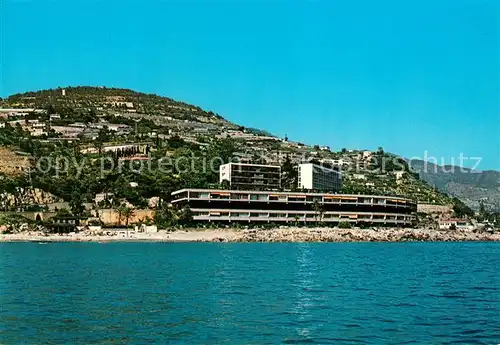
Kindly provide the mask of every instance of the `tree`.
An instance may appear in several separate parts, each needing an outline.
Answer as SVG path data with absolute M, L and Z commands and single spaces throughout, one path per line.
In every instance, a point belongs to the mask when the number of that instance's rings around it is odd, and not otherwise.
M 324 209 L 324 205 L 317 200 L 314 200 L 312 207 L 313 207 L 314 211 L 315 222 L 318 222 L 318 217 L 321 222 L 323 219 Z
M 168 206 L 168 203 L 167 203 L 162 200 L 161 200 L 154 214 L 153 219 L 155 224 L 160 228 L 165 228 L 176 225 L 176 218 L 172 208 Z
M 97 114 L 95 110 L 96 109 L 91 108 L 89 112 L 84 112 L 86 113 L 81 114 L 81 118 L 82 122 L 89 124 L 88 123 L 96 122 L 97 120 Z
M 99 154 L 101 154 L 104 143 L 110 140 L 111 138 L 111 133 L 108 128 L 107 126 L 103 127 L 104 128 L 99 129 L 98 135 L 95 141 L 94 142 L 95 147 L 98 149 Z
M 122 226 L 122 220 L 124 212 L 125 206 L 122 204 L 120 204 L 115 210 L 118 214 L 118 225 Z
M 49 104 L 46 109 L 47 110 L 47 114 L 49 115 L 57 113 L 56 112 L 56 111 L 53 105 L 51 104 Z
M 236 150 L 236 142 L 232 139 L 222 139 L 218 140 L 211 144 L 208 150 L 207 158 L 220 160 L 223 163 L 229 163 L 233 157 L 234 153 Z
M 485 220 L 489 220 L 490 216 L 490 215 L 484 204 L 484 201 L 482 200 L 480 201 L 479 210 L 479 220 L 483 221 Z
M 70 208 L 72 213 L 76 216 L 80 216 L 82 215 L 85 208 L 83 204 L 83 199 L 82 194 L 77 191 L 73 191 L 71 195 L 71 199 L 69 203 Z
M 118 222 L 121 227 L 122 223 L 122 220 L 125 219 L 126 223 L 125 225 L 128 227 L 130 218 L 134 215 L 134 211 L 132 208 L 128 207 L 124 204 L 122 204 L 116 208 L 116 212 L 118 212 Z
M 60 217 L 67 217 L 71 216 L 71 212 L 67 209 L 65 208 L 61 208 L 56 211 L 57 216 Z
M 339 221 L 338 227 L 341 228 L 345 229 L 349 229 L 351 228 L 351 224 L 349 222 L 345 221 L 341 221 L 340 223 Z
M 474 213 L 472 209 L 471 209 L 464 203 L 459 199 L 455 197 L 452 200 L 453 206 L 453 210 L 456 217 L 460 217 L 461 218 L 465 216 L 473 217 Z
M 229 190 L 230 188 L 230 182 L 227 180 L 223 180 L 220 184 L 220 188 L 222 189 Z
M 175 135 L 173 136 L 167 140 L 167 144 L 169 148 L 175 149 L 179 148 L 185 145 L 186 143 L 184 140 L 177 135 Z
M 178 223 L 182 225 L 187 225 L 191 223 L 193 219 L 193 215 L 192 212 L 188 206 L 186 206 L 179 210 L 178 215 Z
M 124 211 L 123 209 L 123 217 L 124 217 L 126 221 L 126 225 L 128 228 L 130 218 L 134 216 L 135 213 L 133 209 L 128 207 L 125 207 Z
M 282 187 L 285 188 L 290 189 L 294 189 L 297 187 L 298 173 L 296 169 L 294 167 L 288 155 L 287 155 L 281 167 L 282 179 Z

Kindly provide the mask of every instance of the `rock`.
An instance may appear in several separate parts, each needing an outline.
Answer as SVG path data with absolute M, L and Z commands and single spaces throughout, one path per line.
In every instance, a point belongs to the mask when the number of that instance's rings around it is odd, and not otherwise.
M 148 200 L 148 204 L 149 208 L 156 208 L 158 206 L 160 199 L 159 197 L 153 197 Z
M 393 242 L 432 241 L 500 241 L 500 233 L 496 234 L 461 232 L 440 232 L 433 229 L 393 229 L 389 228 L 371 229 L 366 230 L 360 229 L 317 228 L 314 229 L 306 228 L 288 227 L 269 230 L 258 229 L 241 230 L 232 240 L 236 242 L 361 242 Z

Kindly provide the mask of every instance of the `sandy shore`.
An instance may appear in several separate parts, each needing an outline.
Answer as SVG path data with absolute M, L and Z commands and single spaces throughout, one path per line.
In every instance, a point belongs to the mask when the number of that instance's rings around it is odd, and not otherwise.
M 108 242 L 112 241 L 121 242 L 129 241 L 171 242 L 199 242 L 232 241 L 236 234 L 233 230 L 214 230 L 192 231 L 182 231 L 178 230 L 173 232 L 161 231 L 154 233 L 136 233 L 130 232 L 129 234 L 103 235 L 87 234 L 83 233 L 60 235 L 54 234 L 32 233 L 0 234 L 0 242 Z
M 494 233 L 476 233 L 468 231 L 440 231 L 425 229 L 348 229 L 326 228 L 301 228 L 292 227 L 267 230 L 252 230 L 230 229 L 202 230 L 196 229 L 184 231 L 162 231 L 155 233 L 119 233 L 113 236 L 80 233 L 68 235 L 60 235 L 37 233 L 0 234 L 0 242 L 99 242 L 124 241 L 177 242 L 399 242 L 426 241 L 430 242 L 439 241 L 500 241 L 500 232 Z

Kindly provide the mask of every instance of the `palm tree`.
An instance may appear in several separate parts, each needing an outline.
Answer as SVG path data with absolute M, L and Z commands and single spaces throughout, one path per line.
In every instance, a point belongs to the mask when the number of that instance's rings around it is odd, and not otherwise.
M 124 216 L 126 221 L 126 225 L 128 228 L 130 217 L 131 219 L 134 215 L 134 209 L 127 207 L 126 206 L 123 210 L 123 218 Z
M 122 224 L 122 220 L 126 211 L 127 207 L 123 204 L 120 204 L 115 210 L 118 214 L 118 225 L 121 226 Z
M 314 200 L 313 205 L 315 221 L 317 223 L 319 216 L 320 221 L 322 221 L 324 212 L 324 208 L 323 204 L 318 201 L 319 200 Z
M 121 227 L 122 223 L 122 219 L 125 218 L 126 222 L 127 232 L 127 237 L 129 236 L 128 231 L 128 227 L 130 218 L 133 217 L 134 213 L 134 212 L 133 208 L 130 208 L 126 206 L 123 204 L 120 205 L 120 206 L 116 208 L 116 210 L 118 213 L 118 218 L 119 216 L 118 222 Z

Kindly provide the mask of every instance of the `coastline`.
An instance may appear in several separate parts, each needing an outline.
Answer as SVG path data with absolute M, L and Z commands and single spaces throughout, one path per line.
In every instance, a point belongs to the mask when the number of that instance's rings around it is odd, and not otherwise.
M 24 232 L 12 234 L 0 234 L 0 242 L 458 242 L 465 241 L 500 242 L 500 232 L 493 233 L 464 231 L 441 231 L 426 229 L 412 229 L 408 228 L 396 229 L 357 229 L 288 227 L 265 230 L 261 229 L 210 229 L 204 230 L 192 229 L 169 231 L 161 231 L 154 233 L 141 233 L 131 232 L 127 235 L 122 233 L 114 235 L 105 235 L 81 233 L 63 235 L 53 234 L 45 234 L 41 232 Z
M 0 243 L 5 242 L 223 242 L 219 239 L 231 239 L 234 232 L 232 231 L 209 230 L 203 231 L 185 231 L 177 230 L 172 232 L 160 231 L 156 233 L 135 233 L 131 232 L 128 236 L 120 234 L 112 235 L 87 234 L 83 233 L 69 234 L 55 234 L 33 233 L 0 234 Z

